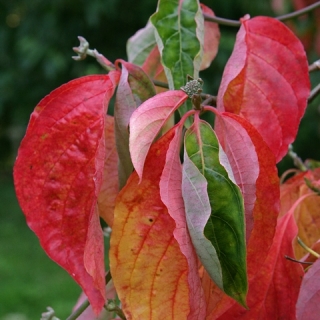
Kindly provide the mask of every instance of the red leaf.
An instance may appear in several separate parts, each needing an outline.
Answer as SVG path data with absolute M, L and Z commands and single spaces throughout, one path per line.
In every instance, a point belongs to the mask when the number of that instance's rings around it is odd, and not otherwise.
M 141 179 L 144 167 L 144 163 L 150 147 L 159 132 L 161 128 L 176 109 L 186 101 L 188 97 L 187 94 L 180 90 L 173 90 L 158 94 L 144 102 L 132 115 L 130 122 L 130 145 L 129 143 L 131 157 L 133 165 Z
M 146 160 L 146 165 L 143 177 L 139 184 L 139 178 L 136 172 L 131 175 L 126 185 L 119 194 L 115 210 L 115 218 L 111 235 L 110 252 L 110 266 L 113 280 L 127 319 L 186 319 L 189 312 L 189 294 L 187 278 L 188 265 L 185 257 L 181 252 L 178 244 L 173 235 L 175 224 L 161 200 L 159 185 L 169 145 L 175 131 L 171 130 L 152 146 Z
M 215 57 L 218 51 L 220 37 L 220 33 L 218 24 L 210 21 L 204 21 L 204 49 L 203 56 L 200 68 L 200 70 L 203 70 L 209 67 L 211 63 Z M 203 13 L 211 16 L 215 16 L 213 11 L 208 7 L 203 4 L 201 4 L 201 8 Z
M 108 101 L 113 94 L 115 73 L 108 76 L 87 76 L 72 81 L 55 90 L 41 101 L 32 114 L 28 128 L 20 147 L 14 169 L 15 188 L 20 205 L 25 215 L 29 226 L 39 238 L 41 245 L 49 256 L 66 270 L 79 284 L 87 295 L 96 313 L 100 313 L 105 301 L 105 291 L 103 245 L 103 237 L 99 222 L 99 217 L 95 209 L 102 178 L 105 148 L 104 143 L 104 126 L 106 107 L 104 100 Z
M 304 320 L 306 319 L 311 320 L 315 320 L 319 318 L 320 310 L 320 280 L 319 282 L 320 276 L 320 259 L 317 260 L 312 266 L 303 278 L 299 295 L 296 307 L 297 320 Z
M 99 214 L 106 222 L 112 228 L 113 221 L 113 217 L 115 204 L 115 200 L 119 190 L 118 175 L 118 157 L 116 149 L 114 131 L 114 118 L 108 115 L 107 114 L 105 121 L 105 141 L 106 153 L 104 163 L 103 175 L 103 179 L 98 198 L 98 202 Z
M 182 126 L 177 126 L 175 130 L 175 135 L 170 143 L 166 157 L 166 161 L 160 181 L 160 191 L 161 199 L 166 206 L 170 215 L 175 220 L 175 228 L 173 234 L 179 245 L 181 251 L 187 259 L 188 267 L 188 281 L 190 294 L 189 295 L 190 312 L 187 319 L 194 320 L 198 319 L 200 320 L 204 319 L 206 310 L 203 290 L 201 286 L 201 281 L 198 272 L 198 259 L 189 234 L 187 226 L 185 209 L 182 194 L 182 168 L 180 160 L 180 153 L 182 130 Z
M 249 20 L 242 21 L 242 25 L 238 33 L 234 50 L 226 66 L 219 91 L 217 104 L 219 109 L 238 114 L 247 119 L 253 124 L 276 156 L 277 161 L 280 161 L 287 151 L 288 146 L 295 138 L 301 118 L 305 110 L 310 89 L 307 59 L 302 45 L 293 33 L 283 24 L 275 19 L 266 17 L 257 17 Z

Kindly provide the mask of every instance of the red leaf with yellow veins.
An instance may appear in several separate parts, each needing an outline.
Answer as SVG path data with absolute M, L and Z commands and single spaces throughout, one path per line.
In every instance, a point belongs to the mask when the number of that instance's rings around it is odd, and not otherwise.
M 160 197 L 159 183 L 165 163 L 166 155 L 170 142 L 173 138 L 174 133 L 172 129 L 152 146 L 146 160 L 146 164 L 143 177 L 140 183 L 136 171 L 131 175 L 126 185 L 119 194 L 116 204 L 114 221 L 110 247 L 110 266 L 113 280 L 127 319 L 146 319 L 150 320 L 161 319 L 186 319 L 189 313 L 189 293 L 187 275 L 188 265 L 185 257 L 181 252 L 178 244 L 173 235 L 175 225 Z
M 162 127 L 176 109 L 180 106 L 187 100 L 188 96 L 186 93 L 180 90 L 174 90 L 166 92 L 160 93 L 144 102 L 139 108 L 134 111 L 130 119 L 130 142 L 129 144 L 131 157 L 133 165 L 138 174 L 141 179 L 145 164 L 145 160 L 151 145 Z
M 101 185 L 105 151 L 104 128 L 107 103 L 113 95 L 117 74 L 111 72 L 110 76 L 87 76 L 72 81 L 55 90 L 41 101 L 32 114 L 28 128 L 20 147 L 14 169 L 14 176 L 16 192 L 20 205 L 26 217 L 28 225 L 38 237 L 43 248 L 52 259 L 66 270 L 84 290 L 94 310 L 98 314 L 103 307 L 105 300 L 103 237 L 96 208 L 97 197 Z
M 275 155 L 278 163 L 287 152 L 288 145 L 295 139 L 300 121 L 305 111 L 310 90 L 310 86 L 307 59 L 302 45 L 296 36 L 282 23 L 273 18 L 265 17 L 256 17 L 248 20 L 243 19 L 242 24 L 237 36 L 234 50 L 226 66 L 219 89 L 217 105 L 219 109 L 238 114 L 250 121 L 262 136 Z
M 104 161 L 103 179 L 98 198 L 98 202 L 99 214 L 105 221 L 112 228 L 113 221 L 113 217 L 115 204 L 115 200 L 119 190 L 118 175 L 118 157 L 115 143 L 114 128 L 114 118 L 108 115 L 107 114 L 105 121 L 105 141 L 106 153 Z

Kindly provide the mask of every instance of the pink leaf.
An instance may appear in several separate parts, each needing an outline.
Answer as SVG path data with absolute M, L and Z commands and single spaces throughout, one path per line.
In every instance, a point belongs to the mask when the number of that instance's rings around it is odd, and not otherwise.
M 185 255 L 188 263 L 188 280 L 190 295 L 189 293 L 190 312 L 188 316 L 188 320 L 204 319 L 205 315 L 205 303 L 204 296 L 198 272 L 198 259 L 191 241 L 186 222 L 186 216 L 182 194 L 181 185 L 182 187 L 182 168 L 180 160 L 180 153 L 182 133 L 182 126 L 177 126 L 175 130 L 175 135 L 171 141 L 167 152 L 165 165 L 162 174 L 160 182 L 160 191 L 161 199 L 166 206 L 170 215 L 175 220 L 175 228 L 173 234 L 179 245 L 182 253 Z
M 286 154 L 288 146 L 295 138 L 301 118 L 305 110 L 310 89 L 307 59 L 302 45 L 296 36 L 283 24 L 275 19 L 266 17 L 257 17 L 252 19 L 242 21 L 242 25 L 238 33 L 234 49 L 225 69 L 218 95 L 218 109 L 238 114 L 245 118 L 255 126 L 275 155 L 278 162 Z
M 103 238 L 96 207 L 97 197 L 101 185 L 105 151 L 104 130 L 105 115 L 107 106 L 104 101 L 109 101 L 113 94 L 115 87 L 116 74 L 112 72 L 110 76 L 87 76 L 72 81 L 55 90 L 41 101 L 32 114 L 28 128 L 20 147 L 14 169 L 15 188 L 20 205 L 26 217 L 28 225 L 38 237 L 43 248 L 50 257 L 67 271 L 84 290 L 97 314 L 101 311 L 105 301 Z
M 204 21 L 204 49 L 200 70 L 204 70 L 204 69 L 208 68 L 215 57 L 218 51 L 220 37 L 220 33 L 218 24 L 210 21 Z M 203 4 L 201 4 L 201 8 L 203 13 L 211 16 L 215 16 L 213 11 L 208 7 Z
M 131 157 L 133 165 L 141 179 L 144 167 L 144 163 L 150 147 L 160 130 L 167 120 L 176 109 L 185 102 L 188 97 L 187 94 L 179 90 L 170 91 L 158 94 L 144 102 L 132 115 L 130 122 L 130 142 L 129 144 Z
M 320 280 L 319 282 L 320 276 L 320 259 L 318 258 L 316 262 L 311 267 L 303 278 L 297 303 L 296 307 L 296 311 L 297 319 L 300 320 L 308 319 L 309 320 L 314 320 L 318 319 L 320 312 Z

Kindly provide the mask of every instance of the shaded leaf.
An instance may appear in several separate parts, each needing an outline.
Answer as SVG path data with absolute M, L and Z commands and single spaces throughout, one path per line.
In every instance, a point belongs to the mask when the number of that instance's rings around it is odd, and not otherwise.
M 295 319 L 295 305 L 297 300 L 302 277 L 303 277 L 303 268 L 298 264 L 285 259 L 284 255 L 293 256 L 293 251 L 292 242 L 297 233 L 297 228 L 294 219 L 293 212 L 289 212 L 279 219 L 277 224 L 277 228 L 273 243 L 262 268 L 259 269 L 255 278 L 249 282 L 249 292 L 247 298 L 249 310 L 246 310 L 235 303 L 224 312 L 220 312 L 218 317 L 214 312 L 215 319 L 278 319 Z M 208 319 L 213 319 L 209 316 Z
M 131 175 L 126 185 L 119 194 L 115 210 L 115 219 L 111 236 L 110 259 L 111 272 L 117 292 L 122 303 L 123 309 L 128 319 L 186 319 L 189 312 L 189 293 L 187 275 L 188 265 L 185 257 L 181 252 L 178 244 L 173 235 L 175 224 L 161 200 L 159 186 L 169 144 L 173 137 L 175 131 L 171 130 L 152 146 L 146 160 L 146 165 L 143 177 L 139 184 L 139 178 L 136 172 Z
M 103 176 L 102 184 L 100 190 L 98 198 L 98 204 L 99 214 L 110 227 L 112 227 L 113 221 L 113 213 L 115 204 L 115 200 L 119 190 L 118 175 L 118 157 L 116 149 L 114 131 L 114 118 L 108 115 L 107 114 L 105 121 L 105 143 L 106 151 L 104 163 Z
M 175 110 L 188 98 L 187 94 L 180 90 L 175 90 L 161 93 L 149 99 L 138 108 L 132 115 L 130 119 L 130 152 L 133 165 L 141 180 L 145 160 L 150 147 L 162 127 Z
M 182 194 L 182 168 L 180 160 L 180 153 L 182 134 L 182 127 L 178 125 L 175 129 L 175 135 L 171 141 L 167 152 L 165 165 L 162 174 L 160 181 L 160 191 L 161 199 L 166 206 L 170 215 L 175 220 L 175 228 L 173 234 L 179 245 L 181 251 L 187 259 L 188 267 L 189 300 L 190 308 L 188 319 L 193 320 L 199 319 L 200 320 L 204 319 L 205 315 L 205 303 L 204 296 L 198 272 L 198 259 L 194 248 L 190 238 L 189 232 L 187 227 L 186 216 Z
M 119 187 L 122 188 L 125 184 L 133 169 L 133 167 L 130 156 L 129 147 L 129 122 L 132 114 L 136 108 L 149 98 L 155 95 L 155 90 L 151 80 L 149 78 L 140 67 L 122 60 L 117 60 L 117 64 L 122 63 L 122 69 L 121 76 L 116 96 L 116 100 L 114 113 L 115 121 L 115 130 L 117 151 L 119 156 Z
M 198 73 L 200 69 L 200 65 L 202 58 L 203 34 L 204 34 L 203 25 L 203 17 L 198 0 L 186 0 L 182 1 L 176 0 L 171 1 L 159 0 L 157 11 L 151 18 L 151 22 L 154 26 L 156 30 L 156 39 L 162 59 L 162 63 L 164 68 L 170 89 L 178 89 L 184 85 L 188 74 L 198 79 Z
M 296 312 L 297 320 L 305 320 L 303 319 L 316 320 L 320 313 L 320 303 L 319 305 L 320 297 L 320 259 L 317 260 L 308 271 L 304 277 L 302 282 L 298 299 L 296 307 Z
M 206 203 L 208 198 L 210 202 L 211 210 L 207 215 L 202 217 L 195 208 L 192 208 L 193 203 L 187 203 L 192 196 L 192 193 L 184 194 L 187 217 L 187 222 L 189 219 L 189 210 L 188 205 L 191 205 L 192 220 L 199 225 L 204 226 L 203 236 L 210 241 L 217 253 L 220 263 L 222 271 L 222 284 L 223 290 L 241 304 L 245 305 L 245 299 L 247 290 L 246 257 L 244 214 L 243 199 L 239 188 L 235 183 L 226 157 L 211 127 L 205 122 L 196 118 L 194 123 L 186 133 L 185 140 L 185 147 L 188 156 L 185 159 L 188 169 L 193 167 L 188 164 L 188 157 L 195 165 L 200 173 L 196 176 L 195 183 L 199 182 L 204 190 L 206 179 L 208 184 L 206 189 L 200 193 L 198 186 L 194 184 L 194 192 L 203 197 L 208 196 L 206 202 L 198 200 L 198 203 Z M 193 241 L 192 230 L 194 223 L 190 227 L 188 222 L 189 230 Z M 206 269 L 205 263 L 200 255 L 199 257 Z M 198 252 L 197 243 L 193 242 Z M 215 270 L 216 266 L 210 267 Z M 210 268 L 208 272 L 210 275 Z
M 145 61 L 151 52 L 156 46 L 156 42 L 154 33 L 155 31 L 154 26 L 148 21 L 147 25 L 143 28 L 137 31 L 127 42 L 127 54 L 129 62 L 142 67 Z
M 220 37 L 220 33 L 218 24 L 210 21 L 204 21 L 204 42 L 203 55 L 201 63 L 200 70 L 203 70 L 209 67 L 211 63 L 215 57 L 218 51 Z M 203 14 L 207 14 L 211 16 L 215 16 L 213 11 L 208 7 L 201 3 L 201 7 Z
M 96 208 L 98 193 L 101 185 L 105 150 L 104 125 L 107 102 L 114 93 L 114 84 L 109 76 L 100 75 L 83 77 L 72 81 L 55 90 L 41 101 L 32 114 L 28 128 L 20 147 L 14 169 L 14 176 L 16 192 L 20 205 L 26 217 L 28 225 L 38 237 L 42 246 L 51 259 L 64 268 L 73 277 L 86 293 L 95 312 L 99 313 L 104 305 L 105 295 L 103 237 Z
M 253 124 L 276 156 L 278 162 L 287 152 L 288 145 L 295 139 L 300 121 L 306 107 L 310 89 L 307 59 L 302 45 L 293 33 L 283 24 L 275 19 L 266 17 L 258 17 L 248 20 L 243 20 L 238 34 L 233 52 L 225 68 L 218 94 L 217 109 L 239 114 Z

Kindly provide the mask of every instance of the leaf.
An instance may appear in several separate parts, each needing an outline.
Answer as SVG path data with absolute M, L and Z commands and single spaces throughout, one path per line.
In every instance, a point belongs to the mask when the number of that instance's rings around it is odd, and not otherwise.
M 159 182 L 165 163 L 167 150 L 174 134 L 172 129 L 152 146 L 146 160 L 146 165 L 143 177 L 139 184 L 139 178 L 136 172 L 131 175 L 126 185 L 119 194 L 115 210 L 115 219 L 111 236 L 110 253 L 110 267 L 115 286 L 123 307 L 127 319 L 186 319 L 189 312 L 189 292 L 187 278 L 188 265 L 185 257 L 181 252 L 178 244 L 173 235 L 175 225 L 160 197 Z
M 247 299 L 249 310 L 246 310 L 235 304 L 225 312 L 219 314 L 215 319 L 272 319 L 295 319 L 295 305 L 297 300 L 302 277 L 303 277 L 303 268 L 298 264 L 285 259 L 284 255 L 293 256 L 293 251 L 292 242 L 297 233 L 297 228 L 294 219 L 293 212 L 289 212 L 279 219 L 277 224 L 277 228 L 273 243 L 262 268 L 259 269 L 256 277 L 249 282 L 249 291 Z
M 259 165 L 257 153 L 258 151 L 252 141 L 247 131 L 238 120 L 240 120 L 227 113 L 222 113 L 217 115 L 215 122 L 215 131 L 221 145 L 229 160 L 235 180 L 240 189 L 244 199 L 246 235 L 246 242 L 248 243 L 253 227 L 254 222 L 253 217 L 253 211 L 256 199 L 256 182 L 259 175 Z
M 229 295 L 241 304 L 245 306 L 245 299 L 247 290 L 246 255 L 244 216 L 243 199 L 239 188 L 235 183 L 226 158 L 212 129 L 206 122 L 196 118 L 194 123 L 186 133 L 185 138 L 185 148 L 188 155 L 185 159 L 187 168 L 191 167 L 188 163 L 188 157 L 195 165 L 203 176 L 201 182 L 199 173 L 194 183 L 198 183 L 204 188 L 205 180 L 207 180 L 207 196 L 210 202 L 211 211 L 202 217 L 192 202 L 192 193 L 184 194 L 187 217 L 187 221 L 192 219 L 192 226 L 188 222 L 189 231 L 197 252 L 202 249 L 197 247 L 193 237 L 193 229 L 196 223 L 204 228 L 202 237 L 206 238 L 210 241 L 217 253 L 221 265 L 222 273 L 223 290 Z M 198 185 L 194 184 L 194 192 L 205 196 L 204 191 L 200 193 Z M 205 262 L 200 255 L 199 258 L 206 268 Z M 215 272 L 213 265 L 212 272 L 209 268 L 208 273 Z M 190 213 L 188 205 L 192 206 L 191 207 Z M 195 199 L 199 195 L 194 195 Z
M 142 67 L 145 61 L 156 45 L 155 35 L 154 34 L 155 30 L 153 25 L 148 21 L 147 25 L 143 28 L 139 30 L 128 40 L 127 45 L 127 49 L 128 61 L 131 63 Z
M 202 61 L 201 63 L 200 70 L 203 70 L 209 67 L 211 63 L 215 57 L 218 51 L 220 37 L 220 33 L 218 24 L 210 21 L 204 21 L 204 44 Z M 207 14 L 211 16 L 215 16 L 213 11 L 208 7 L 203 4 L 201 4 L 200 3 L 203 14 Z
M 118 181 L 118 157 L 116 149 L 114 131 L 114 118 L 108 115 L 107 114 L 105 121 L 105 141 L 106 153 L 104 162 L 103 177 L 102 183 L 99 194 L 98 198 L 98 202 L 99 214 L 110 227 L 112 227 L 113 221 L 113 216 L 116 196 L 117 196 L 119 190 Z
M 247 260 L 249 285 L 248 298 L 251 294 L 251 283 L 259 280 L 259 273 L 264 264 L 273 241 L 279 210 L 279 181 L 275 159 L 273 154 L 254 127 L 245 119 L 236 115 L 228 113 L 223 113 L 224 117 L 236 120 L 247 132 L 257 153 L 259 168 L 259 175 L 256 181 L 256 199 L 253 211 L 253 219 L 254 223 L 247 247 Z M 205 273 L 202 282 L 207 297 L 208 305 L 208 314 L 213 314 L 217 315 L 222 314 L 234 304 L 226 295 L 222 296 L 220 292 L 207 280 Z M 216 133 L 220 135 L 219 130 L 219 126 Z M 219 120 L 219 116 L 215 119 Z
M 157 11 L 151 18 L 151 22 L 154 26 L 156 30 L 155 34 L 159 50 L 162 58 L 162 63 L 168 80 L 169 90 L 178 89 L 185 84 L 188 74 L 197 79 L 202 57 L 203 36 L 204 32 L 203 28 L 203 17 L 198 0 L 186 0 L 182 1 L 176 0 L 169 1 L 165 0 L 159 0 Z
M 52 259 L 66 270 L 82 288 L 87 295 L 96 314 L 100 313 L 105 301 L 105 291 L 103 245 L 103 237 L 96 208 L 97 197 L 101 185 L 105 151 L 104 140 L 104 125 L 107 103 L 114 91 L 114 83 L 110 76 L 99 75 L 83 77 L 72 81 L 55 90 L 41 101 L 32 114 L 26 134 L 20 146 L 14 168 L 14 177 L 16 192 L 20 205 L 26 217 L 29 226 L 39 238 L 41 245 L 48 255 Z
M 121 76 L 116 96 L 116 101 L 114 113 L 115 119 L 115 130 L 117 151 L 119 156 L 119 187 L 122 188 L 125 184 L 133 169 L 129 151 L 129 122 L 132 114 L 136 108 L 149 98 L 155 95 L 155 90 L 151 81 L 141 68 L 130 63 L 128 63 L 122 60 L 117 60 L 117 64 L 122 63 L 122 69 Z
M 319 302 L 320 296 L 320 259 L 317 260 L 312 266 L 303 278 L 298 299 L 296 306 L 296 312 L 297 320 L 312 319 L 316 320 L 320 312 L 320 306 Z
M 320 197 L 309 188 L 306 184 L 306 178 L 312 183 L 320 182 L 320 170 L 316 169 L 315 171 L 308 171 L 300 174 L 286 181 L 282 187 L 281 192 L 282 213 L 289 208 L 291 209 L 294 206 L 298 206 L 297 207 L 294 213 L 299 232 L 298 235 L 303 242 L 310 248 L 320 237 Z M 308 252 L 300 246 L 296 240 L 294 246 L 295 258 L 299 260 Z
M 173 234 L 179 245 L 181 251 L 187 259 L 188 267 L 189 300 L 190 310 L 188 317 L 189 320 L 200 320 L 204 319 L 206 310 L 204 296 L 198 272 L 198 259 L 187 228 L 186 216 L 182 194 L 182 168 L 180 160 L 180 152 L 182 133 L 182 126 L 177 125 L 175 129 L 175 134 L 169 145 L 166 157 L 166 160 L 160 181 L 160 191 L 161 199 L 167 208 L 169 215 L 175 220 L 175 228 Z
M 293 33 L 283 24 L 275 19 L 266 17 L 258 17 L 242 21 L 242 25 L 238 33 L 234 50 L 225 68 L 218 94 L 217 106 L 219 110 L 223 110 L 241 115 L 252 123 L 276 156 L 278 163 L 287 152 L 288 145 L 295 139 L 300 121 L 307 105 L 310 88 L 307 59 L 302 45 Z
M 132 115 L 130 119 L 130 142 L 129 144 L 131 157 L 133 165 L 141 180 L 144 166 L 144 163 L 150 147 L 160 130 L 167 120 L 180 105 L 188 98 L 187 94 L 180 90 L 176 90 L 174 91 L 170 91 L 158 94 L 144 102 Z

